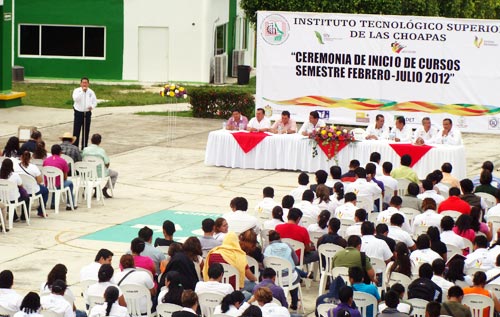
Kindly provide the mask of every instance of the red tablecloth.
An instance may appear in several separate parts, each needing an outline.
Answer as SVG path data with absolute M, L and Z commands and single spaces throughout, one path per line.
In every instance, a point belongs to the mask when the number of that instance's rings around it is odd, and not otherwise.
M 395 143 L 388 144 L 391 146 L 391 147 L 400 157 L 406 154 L 410 155 L 412 159 L 412 161 L 410 167 L 413 167 L 427 152 L 433 148 L 432 146 L 426 145 L 399 144 Z
M 246 153 L 250 152 L 253 148 L 259 144 L 265 137 L 270 136 L 266 133 L 260 132 L 235 132 L 237 133 L 232 133 L 232 135 L 242 150 Z
M 329 161 L 332 158 L 344 148 L 347 144 L 345 141 L 338 141 L 338 143 L 331 143 L 327 145 L 323 145 L 322 142 L 318 142 L 318 145 L 328 158 Z

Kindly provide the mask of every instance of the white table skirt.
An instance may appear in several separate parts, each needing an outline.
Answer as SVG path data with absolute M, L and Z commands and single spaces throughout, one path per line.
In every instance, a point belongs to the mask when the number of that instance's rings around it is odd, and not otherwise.
M 229 131 L 217 130 L 210 133 L 208 137 L 205 158 L 205 164 L 235 168 L 256 169 L 267 169 L 271 170 L 280 169 L 314 172 L 320 169 L 329 171 L 330 166 L 337 164 L 334 158 L 329 161 L 321 149 L 317 147 L 318 155 L 312 158 L 312 142 L 306 137 L 296 134 L 271 135 L 265 138 L 249 152 L 245 154 Z M 453 167 L 453 175 L 461 179 L 466 177 L 466 162 L 464 146 L 436 145 L 431 149 L 413 167 L 420 179 L 424 179 L 426 175 L 434 170 L 439 169 L 444 162 L 450 162 Z M 369 160 L 371 152 L 379 152 L 381 156 L 381 162 L 390 161 L 396 167 L 400 165 L 400 158 L 387 141 L 364 141 L 348 144 L 337 156 L 338 164 L 345 173 L 351 159 L 358 159 L 363 167 Z

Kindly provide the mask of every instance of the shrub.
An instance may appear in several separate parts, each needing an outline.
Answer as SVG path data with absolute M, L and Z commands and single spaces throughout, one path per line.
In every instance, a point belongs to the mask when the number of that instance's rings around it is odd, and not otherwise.
M 190 90 L 190 101 L 194 117 L 209 118 L 230 118 L 233 109 L 239 109 L 246 117 L 252 117 L 255 110 L 255 101 L 253 95 L 247 92 L 237 91 L 229 89 L 208 87 L 201 87 Z

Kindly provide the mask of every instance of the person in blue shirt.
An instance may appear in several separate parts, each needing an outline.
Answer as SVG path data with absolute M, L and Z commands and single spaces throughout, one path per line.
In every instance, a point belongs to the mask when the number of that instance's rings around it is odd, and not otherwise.
M 380 297 L 377 287 L 373 284 L 365 284 L 363 281 L 364 273 L 362 269 L 358 267 L 349 267 L 349 280 L 351 284 L 354 291 L 363 292 L 371 295 L 375 297 L 379 303 Z M 369 305 L 366 310 L 367 312 L 366 317 L 374 317 L 374 309 L 373 305 Z

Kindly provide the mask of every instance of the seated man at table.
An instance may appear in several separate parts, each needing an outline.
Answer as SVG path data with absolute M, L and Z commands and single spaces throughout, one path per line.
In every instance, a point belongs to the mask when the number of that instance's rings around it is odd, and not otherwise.
M 420 182 L 417 175 L 415 171 L 410 167 L 412 160 L 411 156 L 407 154 L 406 154 L 401 157 L 401 166 L 397 167 L 398 168 L 393 169 L 390 175 L 392 177 L 395 179 L 406 179 L 414 183 L 418 183 Z
M 235 108 L 232 112 L 232 116 L 228 119 L 226 127 L 227 130 L 246 130 L 248 122 L 248 118 L 241 114 L 240 110 L 236 109 Z
M 299 131 L 299 133 L 305 136 L 309 136 L 312 132 L 314 129 L 326 126 L 325 120 L 319 119 L 319 115 L 318 111 L 311 111 L 309 117 L 309 121 L 304 123 Z
M 395 139 L 394 137 L 394 141 L 404 143 L 410 143 L 412 140 L 412 131 L 411 127 L 407 126 L 406 127 L 406 122 L 404 117 L 402 116 L 397 116 L 395 124 L 395 128 L 393 128 Z
M 271 123 L 269 119 L 265 117 L 265 110 L 262 108 L 258 108 L 256 112 L 256 116 L 250 120 L 247 126 L 247 130 L 251 132 L 265 132 L 269 131 L 271 127 Z
M 378 114 L 375 119 L 375 123 L 368 126 L 366 130 L 366 139 L 369 140 L 386 140 L 388 137 L 389 131 L 389 127 L 386 125 L 384 125 L 385 121 L 384 115 Z
M 418 127 L 414 133 L 414 143 L 418 145 L 429 144 L 433 143 L 434 139 L 438 133 L 437 128 L 436 128 L 431 125 L 431 121 L 429 117 L 424 117 L 422 120 L 422 125 Z
M 290 112 L 285 110 L 286 111 L 282 111 L 281 115 L 281 119 L 275 121 L 275 122 L 272 126 L 270 131 L 274 133 L 277 133 L 292 134 L 297 132 L 297 128 L 296 123 L 294 120 L 290 119 Z
M 443 120 L 443 127 L 438 133 L 434 141 L 435 144 L 462 145 L 462 138 L 461 133 L 458 129 L 453 127 L 453 124 L 451 118 L 447 118 Z

